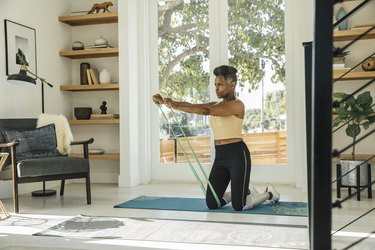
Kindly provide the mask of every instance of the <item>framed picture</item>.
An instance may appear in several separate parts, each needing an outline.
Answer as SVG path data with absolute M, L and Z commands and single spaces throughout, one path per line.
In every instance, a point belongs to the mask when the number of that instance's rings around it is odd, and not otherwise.
M 18 73 L 22 64 L 26 65 L 29 70 L 37 75 L 36 45 L 36 30 L 27 26 L 5 19 L 4 22 L 5 28 L 6 62 L 6 74 L 10 75 Z

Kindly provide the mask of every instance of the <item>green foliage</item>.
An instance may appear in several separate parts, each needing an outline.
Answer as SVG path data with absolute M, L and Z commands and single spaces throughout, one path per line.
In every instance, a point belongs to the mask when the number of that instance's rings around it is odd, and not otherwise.
M 261 109 L 247 109 L 245 115 L 243 125 L 243 129 L 245 133 L 251 132 L 254 131 L 260 127 Z
M 165 6 L 159 6 L 159 41 L 160 91 L 170 97 L 181 99 L 190 97 L 203 102 L 208 99 L 208 91 L 209 73 L 204 70 L 203 65 L 208 63 L 209 55 L 208 0 L 193 1 L 189 4 L 185 4 L 182 0 L 168 1 Z M 228 0 L 230 10 L 228 14 L 229 26 L 229 64 L 239 69 L 239 84 L 250 91 L 257 89 L 259 81 L 264 77 L 264 71 L 260 65 L 260 60 L 266 60 L 270 63 L 274 73 L 271 78 L 273 82 L 284 82 L 285 74 L 284 17 L 284 0 Z
M 369 126 L 375 122 L 375 113 L 373 107 L 373 99 L 371 96 L 370 91 L 366 91 L 356 97 L 351 96 L 345 93 L 337 92 L 333 94 L 335 101 L 342 102 L 340 106 L 335 109 L 337 116 L 333 121 L 333 128 L 342 124 L 348 124 L 345 131 L 347 135 L 352 138 L 354 144 L 352 148 L 352 155 L 354 161 L 355 153 L 355 144 L 357 137 L 361 132 L 361 127 L 365 130 L 369 128 Z

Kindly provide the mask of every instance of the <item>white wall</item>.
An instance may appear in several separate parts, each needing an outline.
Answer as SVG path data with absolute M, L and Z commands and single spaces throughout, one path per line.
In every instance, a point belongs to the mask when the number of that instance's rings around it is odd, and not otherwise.
M 79 61 L 64 58 L 59 56 L 59 50 L 69 50 L 73 41 L 80 40 L 87 44 L 91 44 L 101 35 L 105 36 L 113 47 L 118 47 L 117 24 L 92 25 L 71 28 L 73 27 L 58 21 L 58 16 L 69 15 L 71 11 L 80 10 L 89 10 L 96 1 L 80 0 L 35 0 L 31 1 L 23 0 L 0 0 L 0 17 L 1 21 L 0 30 L 1 37 L 0 42 L 0 57 L 4 58 L 0 62 L 0 95 L 2 104 L 0 108 L 0 118 L 9 117 L 37 117 L 41 112 L 41 94 L 40 81 L 35 88 L 27 88 L 8 84 L 6 80 L 5 49 L 4 18 L 36 29 L 37 73 L 55 86 L 53 88 L 45 87 L 45 113 L 58 114 L 63 114 L 69 119 L 73 118 L 73 106 L 92 106 L 95 113 L 100 112 L 99 106 L 103 100 L 107 101 L 108 113 L 119 113 L 119 104 L 118 91 L 79 93 L 73 93 L 60 91 L 60 85 L 79 83 Z M 94 137 L 95 141 L 92 148 L 105 148 L 107 152 L 119 152 L 119 129 L 117 125 L 99 126 L 71 126 L 75 140 L 86 139 Z M 116 183 L 119 173 L 119 161 L 99 160 L 91 160 L 91 178 L 92 182 Z M 105 67 L 109 70 L 112 76 L 112 80 L 118 82 L 118 58 L 105 58 L 98 60 L 92 59 L 86 60 L 100 70 Z M 11 197 L 11 181 L 0 181 L 0 189 L 3 197 Z M 35 184 L 25 184 L 20 186 L 20 193 L 29 192 L 41 187 L 41 183 Z M 110 7 L 111 11 L 117 11 L 117 4 L 114 0 L 114 6 Z M 54 186 L 58 182 L 47 182 L 47 186 Z M 75 151 L 81 149 L 77 147 Z
M 57 17 L 70 11 L 70 1 L 52 0 L 36 0 L 32 1 L 20 0 L 15 0 L 9 1 L 1 0 L 0 17 L 2 23 L 0 26 L 1 39 L 0 40 L 0 71 L 0 92 L 2 105 L 0 107 L 0 117 L 35 117 L 41 113 L 41 95 L 40 82 L 38 81 L 37 86 L 33 88 L 27 88 L 8 84 L 6 80 L 5 51 L 4 18 L 30 27 L 36 29 L 36 35 L 37 71 L 39 75 L 45 78 L 55 86 L 52 89 L 48 87 L 45 88 L 45 112 L 67 114 L 71 108 L 69 104 L 69 97 L 60 91 L 59 87 L 62 82 L 67 82 L 70 77 L 70 65 L 65 63 L 63 59 L 59 57 L 59 50 L 71 41 L 70 37 L 67 31 L 67 27 L 58 21 Z
M 37 74 L 46 79 L 55 86 L 53 88 L 45 87 L 45 113 L 69 114 L 71 107 L 69 96 L 59 90 L 60 84 L 68 81 L 71 77 L 71 65 L 59 57 L 59 50 L 71 42 L 71 38 L 67 27 L 58 21 L 58 16 L 69 13 L 70 9 L 70 1 L 54 0 L 35 0 L 31 1 L 23 0 L 14 0 L 10 1 L 0 0 L 0 19 L 1 23 L 0 28 L 0 96 L 2 105 L 0 107 L 0 118 L 15 117 L 37 117 L 41 112 L 41 91 L 39 80 L 35 88 L 27 88 L 19 86 L 15 86 L 7 83 L 6 67 L 5 60 L 5 41 L 4 18 L 36 29 Z M 11 195 L 11 181 L 0 181 L 1 196 L 8 197 Z M 35 184 L 25 184 L 20 186 L 20 193 L 27 192 L 41 188 L 41 183 Z

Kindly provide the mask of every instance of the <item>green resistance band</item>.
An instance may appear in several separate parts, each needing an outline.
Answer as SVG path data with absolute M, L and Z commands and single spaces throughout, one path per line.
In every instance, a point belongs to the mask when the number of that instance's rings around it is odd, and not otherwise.
M 215 191 L 206 174 L 194 150 L 186 136 L 186 135 L 183 130 L 180 123 L 177 118 L 175 112 L 171 108 L 172 114 L 173 116 L 176 121 L 181 132 L 184 138 L 188 144 L 192 152 L 195 159 L 199 166 L 201 171 L 204 176 L 211 191 L 217 203 L 218 207 L 220 207 L 221 203 Z M 206 190 L 202 182 L 196 172 L 190 160 L 180 142 L 172 128 L 172 133 L 182 150 L 186 160 L 187 160 L 195 178 L 199 185 L 204 195 L 205 197 L 206 195 Z M 166 121 L 169 123 L 169 121 L 163 110 L 162 111 L 161 105 L 158 105 L 159 109 L 161 112 Z

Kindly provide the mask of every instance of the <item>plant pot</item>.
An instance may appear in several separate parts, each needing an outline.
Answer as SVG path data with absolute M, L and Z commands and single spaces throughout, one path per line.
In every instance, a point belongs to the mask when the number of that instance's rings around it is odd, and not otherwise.
M 356 187 L 357 185 L 357 181 L 356 170 L 354 170 L 347 175 L 344 175 L 351 170 L 356 168 L 358 165 L 362 164 L 360 167 L 360 186 L 366 186 L 368 183 L 368 178 L 367 163 L 363 163 L 363 161 L 357 161 L 341 160 L 340 163 L 342 176 L 344 176 L 342 179 L 342 185 L 347 186 L 351 186 Z
M 343 56 L 339 56 L 337 57 L 333 57 L 333 64 L 344 64 L 345 66 L 345 57 Z

